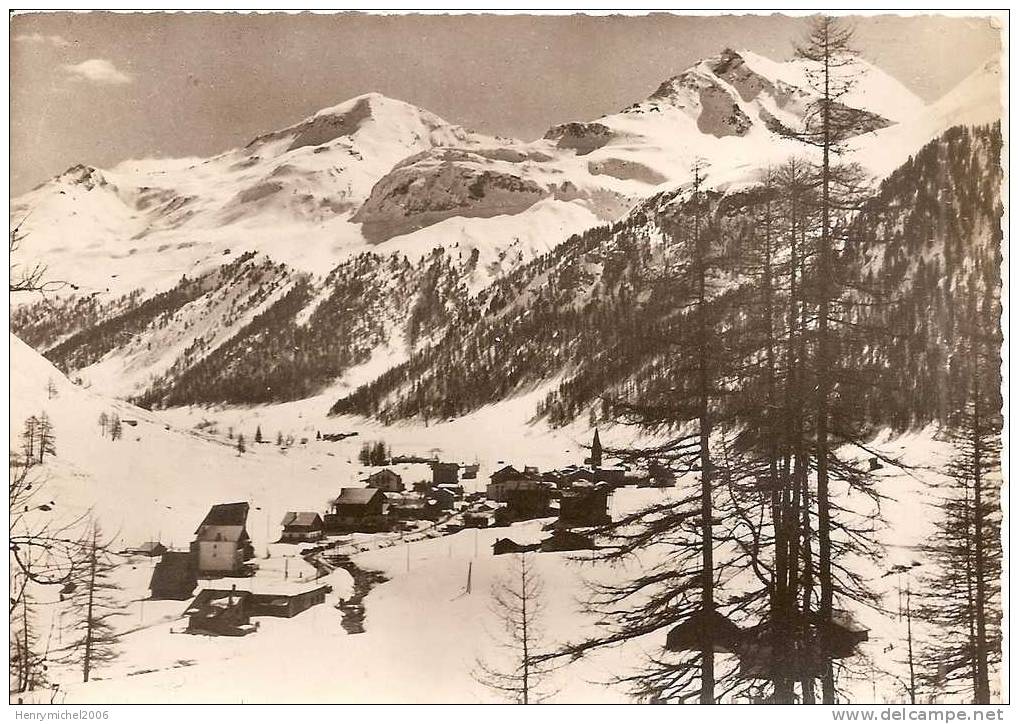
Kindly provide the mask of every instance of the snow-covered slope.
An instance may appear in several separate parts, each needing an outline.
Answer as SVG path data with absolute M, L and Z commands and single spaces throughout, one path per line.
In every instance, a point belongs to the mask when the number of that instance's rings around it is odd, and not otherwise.
M 984 125 L 1001 121 L 1007 104 L 1007 86 L 1002 83 L 1002 71 L 999 59 L 993 58 L 986 62 L 941 98 L 931 104 L 921 113 L 906 119 L 903 123 L 884 129 L 878 133 L 861 136 L 852 144 L 853 157 L 879 177 L 886 176 L 920 148 L 951 127 L 959 125 Z

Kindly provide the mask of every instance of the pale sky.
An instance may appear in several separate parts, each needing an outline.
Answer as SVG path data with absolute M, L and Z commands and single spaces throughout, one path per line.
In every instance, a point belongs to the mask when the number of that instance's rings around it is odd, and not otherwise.
M 777 60 L 787 59 L 807 20 L 782 16 L 499 16 L 146 13 L 59 13 L 16 15 L 11 18 L 11 194 L 17 195 L 79 162 L 107 168 L 127 158 L 208 156 L 248 143 L 254 136 L 292 124 L 322 108 L 372 90 L 425 108 L 452 122 L 485 133 L 535 139 L 557 122 L 588 120 L 619 110 L 649 95 L 662 81 L 725 47 L 746 48 Z M 878 16 L 855 19 L 858 50 L 925 100 L 936 100 L 1000 49 L 999 31 L 988 18 Z

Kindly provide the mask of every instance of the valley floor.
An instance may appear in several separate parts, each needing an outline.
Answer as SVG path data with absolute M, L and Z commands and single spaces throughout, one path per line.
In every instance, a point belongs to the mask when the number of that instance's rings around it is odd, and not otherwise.
M 322 510 L 342 486 L 357 485 L 366 471 L 356 460 L 362 442 L 383 439 L 395 454 L 432 455 L 481 465 L 477 481 L 465 481 L 468 492 L 482 489 L 490 473 L 505 463 L 553 466 L 582 461 L 590 431 L 583 425 L 551 431 L 527 421 L 542 388 L 465 418 L 426 427 L 410 425 L 386 427 L 353 418 L 325 419 L 326 399 L 273 408 L 181 409 L 152 414 L 73 386 L 42 359 L 13 339 L 11 428 L 17 432 L 24 417 L 46 410 L 57 434 L 57 453 L 42 466 L 47 491 L 65 516 L 91 511 L 119 547 L 157 538 L 183 549 L 211 504 L 245 500 L 252 506 L 248 524 L 260 569 L 251 586 L 312 577 L 315 571 L 296 555 L 296 547 L 277 544 L 279 522 L 287 510 Z M 347 550 L 358 568 L 380 571 L 388 580 L 372 587 L 365 598 L 365 633 L 347 634 L 336 602 L 352 593 L 352 577 L 340 568 L 323 580 L 333 587 L 325 602 L 289 619 L 260 618 L 258 632 L 236 639 L 181 634 L 187 602 L 146 601 L 152 559 L 120 558 L 116 576 L 124 600 L 119 657 L 83 685 L 75 668 L 54 664 L 50 669 L 51 689 L 23 694 L 24 700 L 72 703 L 179 702 L 490 702 L 498 699 L 472 677 L 478 658 L 498 657 L 499 620 L 491 612 L 490 586 L 511 568 L 515 556 L 492 556 L 492 542 L 504 536 L 523 544 L 541 540 L 544 521 L 530 521 L 507 528 L 476 530 L 406 542 L 394 535 L 356 536 Z M 855 702 L 904 702 L 905 621 L 898 616 L 900 580 L 882 574 L 895 564 L 912 562 L 931 525 L 927 483 L 934 481 L 947 449 L 932 429 L 874 441 L 878 449 L 912 467 L 881 471 L 885 527 L 874 524 L 888 556 L 881 567 L 860 571 L 883 595 L 883 609 L 855 612 L 871 633 L 843 680 Z M 587 580 L 627 572 L 593 565 L 582 554 L 544 553 L 534 555 L 549 594 L 543 627 L 549 647 L 596 632 L 596 620 L 579 612 Z M 577 660 L 553 674 L 554 702 L 630 702 L 627 689 L 607 683 L 641 666 L 647 655 L 660 653 L 664 632 Z M 623 488 L 613 495 L 613 515 L 683 491 L 694 479 L 682 479 L 674 490 Z M 295 446 L 283 451 L 270 441 L 239 454 L 227 436 L 229 427 L 252 441 L 256 427 L 272 442 L 278 432 L 295 437 Z M 135 422 L 116 443 L 101 437 L 95 420 L 106 409 Z M 63 645 L 61 605 L 50 598 L 39 605 L 54 650 Z M 407 483 L 429 476 L 425 464 L 396 466 Z M 359 432 L 339 443 L 315 440 L 318 432 Z M 607 447 L 628 442 L 618 430 L 601 430 Z M 45 389 L 52 378 L 56 396 Z

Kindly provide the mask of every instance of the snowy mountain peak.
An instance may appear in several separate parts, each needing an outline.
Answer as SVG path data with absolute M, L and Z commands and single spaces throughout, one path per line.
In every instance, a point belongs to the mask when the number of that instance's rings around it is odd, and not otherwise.
M 290 140 L 284 151 L 290 151 L 309 146 L 321 146 L 342 138 L 351 138 L 366 133 L 377 136 L 385 133 L 387 137 L 411 142 L 426 139 L 427 145 L 444 142 L 454 142 L 467 136 L 464 131 L 430 112 L 399 100 L 393 99 L 376 92 L 371 92 L 347 100 L 337 105 L 322 109 L 294 125 L 258 137 L 248 144 L 247 149 L 258 148 L 282 140 Z M 433 134 L 438 131 L 437 135 L 433 140 Z
M 801 124 L 808 107 L 818 97 L 809 79 L 809 62 L 799 59 L 777 62 L 747 50 L 726 48 L 717 55 L 703 59 L 681 73 L 665 81 L 646 100 L 626 109 L 627 113 L 661 112 L 664 106 L 678 109 L 697 120 L 699 131 L 715 136 L 746 135 L 752 126 L 760 124 L 772 131 L 784 126 L 795 128 Z M 914 118 L 926 108 L 925 103 L 894 79 L 862 58 L 852 67 L 855 82 L 850 92 L 839 100 L 845 105 L 874 115 L 877 127 Z
M 103 187 L 108 185 L 108 180 L 102 172 L 94 167 L 82 164 L 76 164 L 65 171 L 56 178 L 56 181 L 64 184 L 80 186 L 88 190 L 98 187 Z

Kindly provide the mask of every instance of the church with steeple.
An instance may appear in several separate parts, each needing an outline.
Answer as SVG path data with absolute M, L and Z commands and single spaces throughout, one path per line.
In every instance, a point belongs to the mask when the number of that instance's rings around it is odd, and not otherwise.
M 584 460 L 584 464 L 597 469 L 602 466 L 602 448 L 597 427 L 594 432 L 593 440 L 591 448 L 591 453 L 590 457 Z

